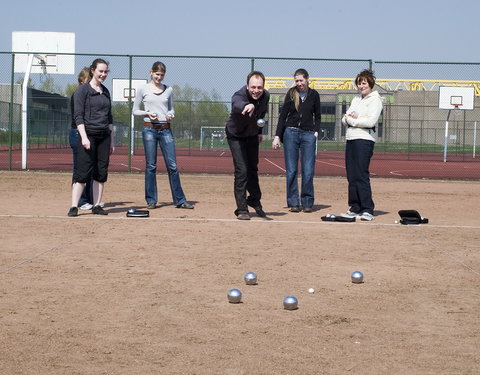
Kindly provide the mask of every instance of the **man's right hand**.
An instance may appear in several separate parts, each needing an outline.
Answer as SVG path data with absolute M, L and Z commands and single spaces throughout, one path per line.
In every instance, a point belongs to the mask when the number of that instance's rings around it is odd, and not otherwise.
M 252 116 L 255 109 L 255 108 L 254 104 L 250 103 L 245 106 L 242 112 L 242 115 L 246 115 L 247 113 L 250 117 Z

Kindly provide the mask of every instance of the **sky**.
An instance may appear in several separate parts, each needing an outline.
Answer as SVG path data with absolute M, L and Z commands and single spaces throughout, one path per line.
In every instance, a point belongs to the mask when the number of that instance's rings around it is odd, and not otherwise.
M 480 62 L 480 50 L 477 46 L 480 24 L 477 19 L 480 12 L 480 0 L 403 0 L 399 1 L 379 0 L 304 0 L 300 1 L 272 0 L 185 0 L 167 1 L 85 0 L 74 3 L 70 0 L 22 0 L 2 3 L 0 30 L 0 52 L 12 52 L 12 31 L 43 31 L 75 33 L 75 53 L 90 56 L 75 56 L 75 72 L 68 76 L 55 75 L 55 83 L 62 86 L 76 82 L 76 71 L 91 64 L 92 57 L 114 55 L 148 55 L 149 59 L 134 57 L 132 79 L 147 79 L 154 56 L 167 64 L 167 74 L 165 83 L 182 87 L 189 86 L 220 95 L 223 100 L 228 100 L 233 92 L 243 85 L 245 77 L 252 67 L 249 59 L 181 59 L 167 56 L 200 56 L 261 57 L 299 59 L 355 59 L 372 60 L 377 77 L 401 79 L 422 79 L 479 80 L 478 65 L 418 65 L 377 63 L 382 61 L 457 62 Z M 263 71 L 267 77 L 289 77 L 299 67 L 307 69 L 312 77 L 353 77 L 362 69 L 368 66 L 368 62 L 333 62 L 274 60 L 256 59 L 254 68 Z M 105 57 L 110 63 L 111 73 L 106 84 L 120 95 L 124 92 L 114 88 L 113 79 L 129 77 L 129 66 L 127 57 Z M 10 82 L 10 62 L 8 54 L 0 54 L 0 82 Z M 35 73 L 30 78 L 38 81 L 45 78 Z
M 187 0 L 167 1 L 85 0 L 78 2 L 63 0 L 5 1 L 2 5 L 0 29 L 0 51 L 11 52 L 11 31 L 51 31 L 76 33 L 76 53 L 163 55 L 286 57 L 390 60 L 397 61 L 425 61 L 480 62 L 480 54 L 477 41 L 480 30 L 478 19 L 480 4 L 478 0 L 453 1 L 439 0 L 403 0 L 399 1 L 377 0 L 356 1 L 346 0 L 306 0 L 300 1 L 272 0 L 221 0 L 203 1 Z

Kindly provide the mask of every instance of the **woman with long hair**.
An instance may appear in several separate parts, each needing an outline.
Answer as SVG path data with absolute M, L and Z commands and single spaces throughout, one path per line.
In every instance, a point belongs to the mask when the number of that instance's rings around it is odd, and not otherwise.
M 158 196 L 156 176 L 157 164 L 157 145 L 161 146 L 160 147 L 168 174 L 173 203 L 177 208 L 186 209 L 192 209 L 195 207 L 187 201 L 181 185 L 179 172 L 177 167 L 175 145 L 173 134 L 171 130 L 171 123 L 174 117 L 173 98 L 173 91 L 172 87 L 162 83 L 166 73 L 166 67 L 164 63 L 157 61 L 152 66 L 150 73 L 151 78 L 150 82 L 138 88 L 135 99 L 133 109 L 133 115 L 144 117 L 144 126 L 142 131 L 142 135 L 145 153 L 146 166 L 145 171 L 145 199 L 149 209 L 155 209 L 158 202 Z
M 108 175 L 109 157 L 113 150 L 113 122 L 111 110 L 111 99 L 109 91 L 103 84 L 109 73 L 108 64 L 104 59 L 96 58 L 90 66 L 90 81 L 79 86 L 74 95 L 74 119 L 80 136 L 77 147 L 77 163 L 74 169 L 72 189 L 72 204 L 67 216 L 78 216 L 78 203 L 88 179 L 93 178 L 93 201 L 92 214 L 107 215 L 100 204 L 103 196 L 104 184 L 107 180 Z
M 77 164 L 78 154 L 78 146 L 79 134 L 75 120 L 74 113 L 74 101 L 75 91 L 71 97 L 70 102 L 72 121 L 70 130 L 69 135 L 69 141 L 73 156 L 73 169 L 75 169 Z M 91 179 L 87 182 L 78 204 L 78 208 L 82 210 L 88 210 L 93 207 L 92 188 L 92 181 Z M 89 67 L 84 67 L 79 73 L 77 78 L 79 86 L 89 81 L 91 72 Z M 73 180 L 73 173 L 72 178 Z
M 272 143 L 273 149 L 278 149 L 283 141 L 286 172 L 286 185 L 287 205 L 292 213 L 303 211 L 308 213 L 313 211 L 314 199 L 314 189 L 313 180 L 315 168 L 316 150 L 316 143 L 321 121 L 320 102 L 320 94 L 315 90 L 310 88 L 308 83 L 309 75 L 305 69 L 298 69 L 294 74 L 295 85 L 287 92 L 280 114 L 277 126 L 276 134 Z M 298 163 L 300 157 L 302 179 L 300 195 L 297 178 L 298 174 Z

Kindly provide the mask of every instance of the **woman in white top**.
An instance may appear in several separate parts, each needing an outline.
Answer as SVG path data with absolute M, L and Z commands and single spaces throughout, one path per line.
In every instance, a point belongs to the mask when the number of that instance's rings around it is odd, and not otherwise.
M 175 144 L 172 132 L 170 128 L 171 121 L 174 117 L 173 98 L 173 88 L 162 83 L 166 72 L 166 67 L 162 62 L 158 61 L 154 63 L 150 72 L 151 80 L 149 83 L 138 88 L 135 99 L 133 110 L 133 114 L 137 116 L 144 116 L 144 126 L 142 133 L 146 161 L 145 178 L 145 198 L 149 209 L 155 209 L 158 201 L 158 197 L 156 177 L 157 161 L 157 143 L 160 146 L 168 174 L 171 191 L 174 205 L 178 208 L 189 209 L 194 209 L 193 205 L 187 202 L 181 185 L 179 173 L 177 167 L 176 159 Z M 143 105 L 144 109 L 139 108 Z
M 369 174 L 369 166 L 373 151 L 376 138 L 376 128 L 383 106 L 381 98 L 377 91 L 372 91 L 375 84 L 375 77 L 371 70 L 364 70 L 357 75 L 355 82 L 360 95 L 353 99 L 351 104 L 346 113 L 342 119 L 342 124 L 347 127 L 346 132 L 346 150 L 345 155 L 346 171 L 348 182 L 348 202 L 350 209 L 341 215 L 345 217 L 356 218 L 366 221 L 370 221 L 374 219 L 374 205 L 371 188 Z

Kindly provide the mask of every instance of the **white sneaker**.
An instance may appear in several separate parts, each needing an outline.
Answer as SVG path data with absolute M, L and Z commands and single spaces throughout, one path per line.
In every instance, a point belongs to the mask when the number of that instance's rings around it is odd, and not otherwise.
M 80 210 L 89 210 L 93 208 L 93 205 L 89 203 L 86 203 L 79 207 Z
M 347 212 L 343 213 L 340 214 L 341 217 L 350 218 L 356 218 L 360 216 L 360 214 L 358 213 L 353 212 L 349 210 Z
M 100 202 L 99 205 L 99 206 L 103 208 L 105 205 L 105 203 L 104 202 Z
M 362 221 L 372 221 L 374 220 L 374 216 L 371 214 L 367 212 L 362 213 L 359 217 Z

